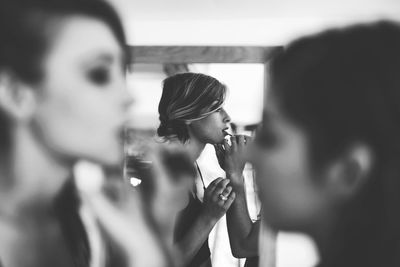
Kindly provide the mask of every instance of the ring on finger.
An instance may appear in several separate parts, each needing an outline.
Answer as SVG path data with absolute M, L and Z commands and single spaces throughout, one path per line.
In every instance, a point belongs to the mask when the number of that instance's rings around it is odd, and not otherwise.
M 220 195 L 219 193 L 219 198 L 224 201 L 225 201 L 229 198 L 228 197 L 221 193 Z

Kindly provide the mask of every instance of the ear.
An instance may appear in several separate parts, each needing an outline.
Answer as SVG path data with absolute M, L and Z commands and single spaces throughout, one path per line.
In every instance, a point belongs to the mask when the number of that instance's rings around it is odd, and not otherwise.
M 34 113 L 37 104 L 34 89 L 21 81 L 14 75 L 8 72 L 0 72 L 0 108 L 12 118 L 18 121 L 26 121 L 30 119 Z
M 356 144 L 351 147 L 343 156 L 333 162 L 328 168 L 327 176 L 325 180 L 330 196 L 339 200 L 345 200 L 354 196 L 365 183 L 369 177 L 373 162 L 373 155 L 369 147 L 363 144 Z

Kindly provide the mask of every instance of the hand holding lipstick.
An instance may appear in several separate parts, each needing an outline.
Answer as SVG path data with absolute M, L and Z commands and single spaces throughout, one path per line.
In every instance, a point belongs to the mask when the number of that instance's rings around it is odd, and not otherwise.
M 227 178 L 229 178 L 234 185 L 242 182 L 242 175 L 246 161 L 244 155 L 247 148 L 252 139 L 248 136 L 242 135 L 236 135 L 225 139 L 224 143 L 215 145 L 214 146 L 219 163 L 222 169 L 226 172 Z

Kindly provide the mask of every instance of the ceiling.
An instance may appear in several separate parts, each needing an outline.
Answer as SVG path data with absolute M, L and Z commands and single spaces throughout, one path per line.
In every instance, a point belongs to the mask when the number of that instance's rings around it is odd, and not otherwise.
M 313 0 L 204 0 L 200 1 L 196 0 L 110 0 L 127 19 L 140 20 L 158 19 L 156 20 L 175 20 L 180 19 L 184 20 L 213 19 L 234 19 L 284 17 L 335 17 L 339 16 L 343 17 L 366 16 L 379 14 L 384 15 L 389 15 L 400 14 L 400 1 L 396 0 L 337 0 L 333 1 Z
M 330 27 L 342 26 L 357 22 L 363 22 L 385 18 L 400 20 L 400 0 L 337 0 L 333 1 L 313 0 L 178 0 L 108 0 L 114 5 L 122 16 L 128 37 L 128 43 L 140 45 L 281 45 L 301 35 L 317 31 Z

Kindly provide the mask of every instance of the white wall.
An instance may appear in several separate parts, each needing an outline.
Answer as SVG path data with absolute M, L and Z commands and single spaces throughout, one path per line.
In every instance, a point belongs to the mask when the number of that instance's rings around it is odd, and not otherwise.
M 400 20 L 400 1 L 396 0 L 337 0 L 333 1 L 311 0 L 304 1 L 298 0 L 208 0 L 197 1 L 192 0 L 108 0 L 115 5 L 123 17 L 126 28 L 129 43 L 137 45 L 281 45 L 298 36 L 320 30 L 327 27 L 341 26 L 356 22 L 362 22 L 385 18 Z

